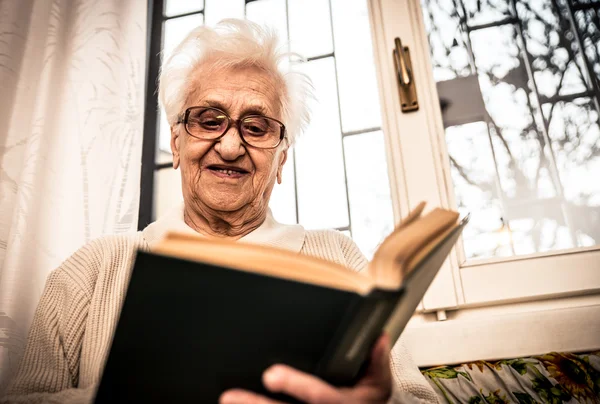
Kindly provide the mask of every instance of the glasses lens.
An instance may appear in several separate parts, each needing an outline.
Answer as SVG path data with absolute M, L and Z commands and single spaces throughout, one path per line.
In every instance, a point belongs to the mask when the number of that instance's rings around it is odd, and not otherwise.
M 187 129 L 190 134 L 195 137 L 205 139 L 209 139 L 216 138 L 222 135 L 226 129 L 228 124 L 228 117 L 220 111 L 209 108 L 207 109 L 191 109 L 187 121 Z
M 245 141 L 254 146 L 265 148 L 274 147 L 280 142 L 280 132 L 281 128 L 278 122 L 270 118 L 259 116 L 250 116 L 243 119 L 241 127 Z

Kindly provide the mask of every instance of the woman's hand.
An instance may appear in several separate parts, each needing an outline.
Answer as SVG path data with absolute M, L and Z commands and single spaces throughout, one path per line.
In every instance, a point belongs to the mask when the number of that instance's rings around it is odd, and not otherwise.
M 379 338 L 372 351 L 369 366 L 363 378 L 358 381 L 356 385 L 350 388 L 337 388 L 312 375 L 304 373 L 285 365 L 273 365 L 263 373 L 263 383 L 268 390 L 274 393 L 283 393 L 309 404 L 350 403 L 385 403 L 389 399 L 392 389 L 392 377 L 389 364 L 389 337 L 384 334 Z M 281 404 L 281 403 L 245 390 L 233 389 L 223 393 L 220 398 L 220 404 Z

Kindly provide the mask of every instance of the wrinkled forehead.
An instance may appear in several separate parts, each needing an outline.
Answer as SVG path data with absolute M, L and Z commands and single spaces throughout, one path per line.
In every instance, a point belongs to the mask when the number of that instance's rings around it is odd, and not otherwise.
M 282 104 L 285 88 L 285 84 L 281 76 L 277 73 L 257 65 L 245 65 L 223 66 L 218 63 L 207 61 L 197 66 L 190 75 L 185 108 L 192 106 L 210 106 L 220 108 L 233 115 L 256 113 L 281 119 Z

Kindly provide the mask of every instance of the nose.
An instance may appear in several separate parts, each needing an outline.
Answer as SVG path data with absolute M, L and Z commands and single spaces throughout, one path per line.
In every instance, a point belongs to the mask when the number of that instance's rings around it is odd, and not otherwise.
M 246 149 L 237 127 L 233 124 L 224 135 L 219 140 L 214 147 L 216 152 L 220 155 L 223 160 L 228 161 L 233 161 L 237 159 L 241 156 L 246 153 Z

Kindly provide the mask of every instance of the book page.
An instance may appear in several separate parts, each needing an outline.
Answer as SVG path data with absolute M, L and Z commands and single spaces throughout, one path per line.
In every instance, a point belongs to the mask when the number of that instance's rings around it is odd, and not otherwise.
M 349 269 L 341 265 L 317 258 L 296 253 L 286 250 L 265 246 L 219 239 L 211 239 L 187 234 L 171 233 L 151 251 L 156 253 L 199 262 L 203 262 L 228 268 L 303 282 L 354 292 L 365 295 L 373 288 L 373 281 L 369 277 Z
M 421 203 L 408 215 L 384 241 L 377 250 L 367 272 L 362 274 L 353 271 L 341 265 L 324 260 L 272 247 L 197 236 L 188 234 L 170 233 L 151 252 L 194 261 L 207 263 L 233 269 L 339 289 L 366 295 L 375 287 L 391 290 L 398 289 L 407 273 L 438 243 L 443 239 L 443 234 L 456 225 L 458 213 L 442 209 L 435 209 L 421 217 L 425 204 Z
M 396 289 L 402 284 L 402 280 L 413 267 L 409 261 L 422 250 L 429 250 L 441 241 L 440 235 L 456 226 L 459 214 L 457 212 L 436 208 L 424 216 L 410 220 L 407 224 L 401 225 L 389 236 L 385 239 L 376 252 L 372 261 L 369 266 L 369 273 L 379 288 Z

